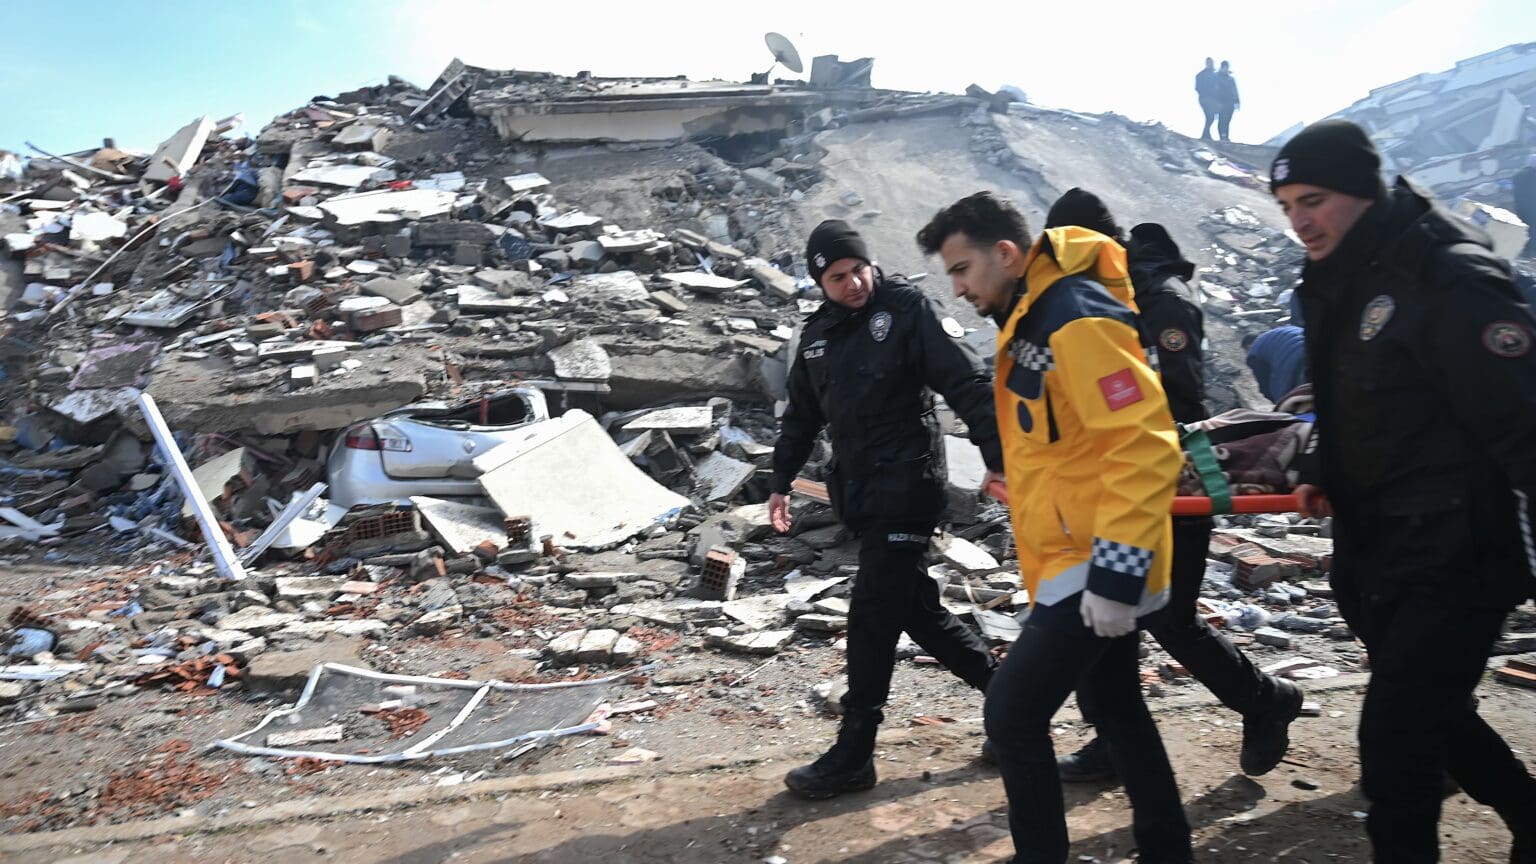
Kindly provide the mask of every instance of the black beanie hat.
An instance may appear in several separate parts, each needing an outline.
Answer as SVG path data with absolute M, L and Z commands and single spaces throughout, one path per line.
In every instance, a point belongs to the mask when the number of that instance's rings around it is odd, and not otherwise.
M 1386 196 L 1386 187 L 1381 175 L 1381 159 L 1369 136 L 1360 126 L 1345 120 L 1324 120 L 1309 126 L 1285 143 L 1272 165 L 1270 187 L 1272 192 L 1288 184 L 1308 184 L 1366 199 L 1377 199 Z
M 1076 226 L 1095 231 L 1116 240 L 1120 240 L 1120 230 L 1104 202 L 1095 194 L 1075 186 L 1066 192 L 1050 207 L 1045 224 L 1046 229 L 1067 226 Z
M 812 279 L 819 284 L 823 273 L 836 261 L 846 258 L 857 258 L 873 264 L 864 240 L 858 232 L 842 220 L 825 220 L 813 230 L 807 243 L 806 256 L 809 273 Z

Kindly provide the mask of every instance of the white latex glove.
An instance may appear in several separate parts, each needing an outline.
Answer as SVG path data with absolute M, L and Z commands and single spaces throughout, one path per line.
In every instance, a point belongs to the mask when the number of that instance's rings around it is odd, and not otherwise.
M 1136 629 L 1136 606 L 1122 603 L 1105 598 L 1085 589 L 1080 601 L 1080 610 L 1083 623 L 1098 636 L 1106 638 L 1115 638 L 1129 634 Z

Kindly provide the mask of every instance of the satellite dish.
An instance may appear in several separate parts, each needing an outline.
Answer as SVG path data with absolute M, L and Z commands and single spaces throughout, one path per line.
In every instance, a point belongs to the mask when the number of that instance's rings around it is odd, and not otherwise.
M 765 37 L 766 46 L 774 56 L 775 64 L 781 64 L 791 71 L 798 74 L 803 72 L 803 64 L 797 50 L 786 37 L 776 32 L 768 32 Z M 771 66 L 769 71 L 771 74 L 773 66 Z

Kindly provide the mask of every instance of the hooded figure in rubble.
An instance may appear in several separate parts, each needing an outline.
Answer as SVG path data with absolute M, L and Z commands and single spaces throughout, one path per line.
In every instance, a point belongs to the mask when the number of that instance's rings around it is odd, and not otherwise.
M 828 299 L 807 317 L 788 380 L 788 401 L 774 453 L 770 515 L 776 531 L 790 530 L 789 491 L 824 428 L 833 449 L 826 483 L 836 514 L 851 531 L 861 535 L 858 572 L 852 588 L 847 651 L 848 691 L 842 698 L 843 721 L 836 743 L 819 760 L 789 772 L 785 785 L 803 797 L 822 798 L 870 788 L 877 782 L 872 751 L 889 692 L 898 640 L 903 631 L 966 683 L 985 692 L 996 663 L 979 638 L 941 606 L 937 585 L 926 573 L 925 554 L 946 505 L 945 448 L 933 402 L 937 392 L 964 421 L 990 472 L 1001 472 L 1002 458 L 994 413 L 990 375 L 964 339 L 965 330 L 937 304 L 899 276 L 886 276 L 876 265 L 862 237 L 844 222 L 830 219 L 811 232 L 806 253 L 809 271 Z

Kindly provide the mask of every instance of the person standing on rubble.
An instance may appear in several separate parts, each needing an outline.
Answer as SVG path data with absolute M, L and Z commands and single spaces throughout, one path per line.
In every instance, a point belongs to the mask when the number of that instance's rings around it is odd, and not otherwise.
M 1261 777 L 1279 764 L 1289 747 L 1288 725 L 1299 716 L 1304 694 L 1295 684 L 1258 671 L 1242 651 L 1198 614 L 1196 606 L 1204 580 L 1214 520 L 1211 516 L 1172 517 L 1171 598 L 1162 619 L 1149 628 L 1162 647 L 1227 706 L 1245 718 L 1240 764 L 1245 774 Z M 1162 224 L 1144 223 L 1133 228 L 1127 241 L 1103 201 L 1093 193 L 1076 187 L 1061 196 L 1047 215 L 1046 229 L 1076 225 L 1125 245 L 1134 290 L 1140 339 L 1154 359 L 1175 422 L 1185 425 L 1206 419 L 1203 350 L 1203 315 L 1188 284 L 1195 271 Z M 1061 778 L 1068 782 L 1098 782 L 1117 777 L 1103 739 L 1097 737 L 1077 751 L 1057 759 Z
M 793 769 L 784 780 L 790 790 L 810 799 L 873 788 L 877 778 L 872 755 L 894 669 L 896 645 L 903 631 L 966 683 L 985 692 L 997 663 L 982 641 L 941 605 L 937 585 L 926 573 L 925 556 L 946 502 L 944 445 L 932 393 L 938 392 L 964 421 L 990 472 L 1001 472 L 1002 458 L 988 372 L 964 339 L 965 330 L 934 301 L 898 276 L 887 276 L 876 266 L 863 238 L 843 221 L 829 219 L 810 234 L 806 254 L 810 274 L 825 292 L 826 302 L 807 317 L 788 381 L 788 400 L 774 452 L 770 516 L 774 528 L 784 534 L 790 527 L 788 492 L 825 426 L 833 451 L 826 484 L 836 513 L 849 529 L 861 535 L 858 572 L 853 583 L 848 627 L 847 676 L 841 727 L 835 744 L 812 764 Z
M 1217 73 L 1214 58 L 1206 57 L 1204 67 L 1195 77 L 1195 88 L 1198 100 L 1204 116 L 1204 123 L 1201 140 L 1211 141 L 1211 126 L 1216 121 L 1219 110 Z
M 1168 514 L 1183 461 L 1166 396 L 1141 346 L 1124 249 L 1098 232 L 1078 227 L 1049 228 L 1031 245 L 1026 220 L 1013 203 L 983 191 L 941 210 L 917 236 L 924 253 L 941 255 L 955 293 L 1000 323 L 994 390 L 1021 576 L 1032 602 L 1028 616 L 986 694 L 985 724 L 1006 788 L 1016 862 L 1063 864 L 1069 852 L 1063 793 L 1051 739 L 1051 719 L 1074 688 L 1085 713 L 1094 717 L 1133 807 L 1133 832 L 1143 863 L 1192 861 L 1190 833 L 1172 767 L 1140 690 L 1138 629 L 1168 604 L 1171 538 Z
M 1223 60 L 1216 75 L 1216 101 L 1218 117 L 1218 132 L 1221 142 L 1230 143 L 1230 126 L 1233 115 L 1240 107 L 1240 98 L 1235 79 L 1232 74 L 1229 61 Z
M 1389 191 L 1383 181 L 1379 154 L 1363 128 L 1332 119 L 1308 127 L 1282 147 L 1271 169 L 1271 189 L 1307 251 L 1299 292 L 1305 309 L 1307 350 L 1313 381 L 1320 464 L 1298 491 L 1307 516 L 1334 515 L 1335 554 L 1331 579 L 1338 609 L 1367 647 L 1371 668 L 1359 733 L 1363 793 L 1371 803 L 1366 825 L 1377 862 L 1436 862 L 1443 775 L 1447 772 L 1472 798 L 1496 811 L 1514 833 L 1510 862 L 1536 863 L 1536 779 L 1476 710 L 1474 691 L 1509 610 L 1536 593 L 1536 355 L 1536 319 L 1515 292 L 1508 263 L 1492 252 L 1489 238 L 1404 177 Z

